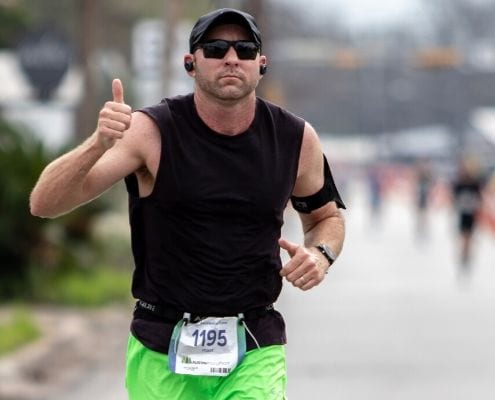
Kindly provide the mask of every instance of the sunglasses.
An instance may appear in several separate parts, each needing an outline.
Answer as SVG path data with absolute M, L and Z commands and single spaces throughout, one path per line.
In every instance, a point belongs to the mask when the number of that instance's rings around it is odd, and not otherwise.
M 238 58 L 242 60 L 252 60 L 256 59 L 257 54 L 261 47 L 256 43 L 252 41 L 243 40 L 231 41 L 216 39 L 217 40 L 212 40 L 201 43 L 197 46 L 203 49 L 204 58 L 209 58 L 222 59 L 232 46 L 236 52 Z

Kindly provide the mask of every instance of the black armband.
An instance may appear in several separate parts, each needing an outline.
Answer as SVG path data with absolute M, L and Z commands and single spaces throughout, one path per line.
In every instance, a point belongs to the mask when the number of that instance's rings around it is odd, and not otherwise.
M 319 208 L 331 201 L 335 201 L 338 207 L 344 209 L 346 208 L 337 189 L 326 158 L 323 154 L 324 162 L 324 185 L 319 191 L 309 196 L 303 197 L 291 196 L 291 202 L 294 209 L 299 212 L 304 213 L 310 213 L 314 210 Z

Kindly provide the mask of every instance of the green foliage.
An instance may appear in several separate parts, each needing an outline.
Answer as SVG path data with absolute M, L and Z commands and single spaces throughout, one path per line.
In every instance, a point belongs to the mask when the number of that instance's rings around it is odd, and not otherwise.
M 7 47 L 12 47 L 22 31 L 26 28 L 29 22 L 29 19 L 26 12 L 18 7 L 8 6 L 0 4 L 0 48 Z
M 1 356 L 18 348 L 25 344 L 35 340 L 40 336 L 40 332 L 30 313 L 19 309 L 14 311 L 10 319 L 2 322 L 0 322 L 0 356 Z
M 108 209 L 108 204 L 100 199 L 76 210 L 64 217 L 52 220 L 33 217 L 29 211 L 29 194 L 42 170 L 54 157 L 42 144 L 39 140 L 25 132 L 18 132 L 0 119 L 0 208 L 1 212 L 0 227 L 0 299 L 24 298 L 29 300 L 37 285 L 33 269 L 39 270 L 42 274 L 56 273 L 95 265 L 99 250 L 92 241 L 92 226 L 95 219 L 99 214 Z
M 30 138 L 28 139 L 17 133 L 11 126 L 0 120 L 0 208 L 1 212 L 0 225 L 0 257 L 2 261 L 0 265 L 0 298 L 9 298 L 22 291 L 28 274 L 28 266 L 33 250 L 43 241 L 42 230 L 45 221 L 33 218 L 29 212 L 28 200 L 30 191 L 43 167 L 48 162 L 49 156 L 40 142 Z
M 29 20 L 27 13 L 19 8 L 0 4 L 0 48 L 5 47 L 12 47 L 15 43 L 22 31 L 28 26 Z
M 88 307 L 99 306 L 114 302 L 126 302 L 130 301 L 130 287 L 131 275 L 129 271 L 123 271 L 102 267 L 93 268 L 66 270 L 58 274 L 49 274 L 39 277 L 34 300 L 41 302 L 53 303 L 70 306 L 77 306 Z

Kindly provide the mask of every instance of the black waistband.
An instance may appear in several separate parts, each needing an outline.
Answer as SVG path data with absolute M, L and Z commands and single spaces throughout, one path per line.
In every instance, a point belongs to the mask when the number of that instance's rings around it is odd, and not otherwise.
M 184 312 L 181 312 L 172 308 L 146 302 L 142 300 L 138 300 L 135 305 L 135 314 L 140 311 L 151 314 L 156 317 L 169 321 L 178 321 L 183 318 Z M 253 320 L 261 317 L 274 310 L 273 304 L 271 304 L 266 306 L 255 308 L 242 312 L 245 320 Z M 208 315 L 202 315 L 191 313 L 191 321 L 197 318 L 212 317 L 222 317 L 238 315 L 238 313 L 227 315 L 216 315 L 215 313 Z

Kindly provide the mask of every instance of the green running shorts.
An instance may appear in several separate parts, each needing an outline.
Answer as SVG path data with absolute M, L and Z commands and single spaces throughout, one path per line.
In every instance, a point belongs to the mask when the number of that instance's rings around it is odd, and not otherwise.
M 168 355 L 148 349 L 132 335 L 129 336 L 126 364 L 126 386 L 130 400 L 284 400 L 287 378 L 286 370 L 285 349 L 283 345 L 274 345 L 248 351 L 243 361 L 226 377 L 181 375 L 171 372 L 168 367 Z

